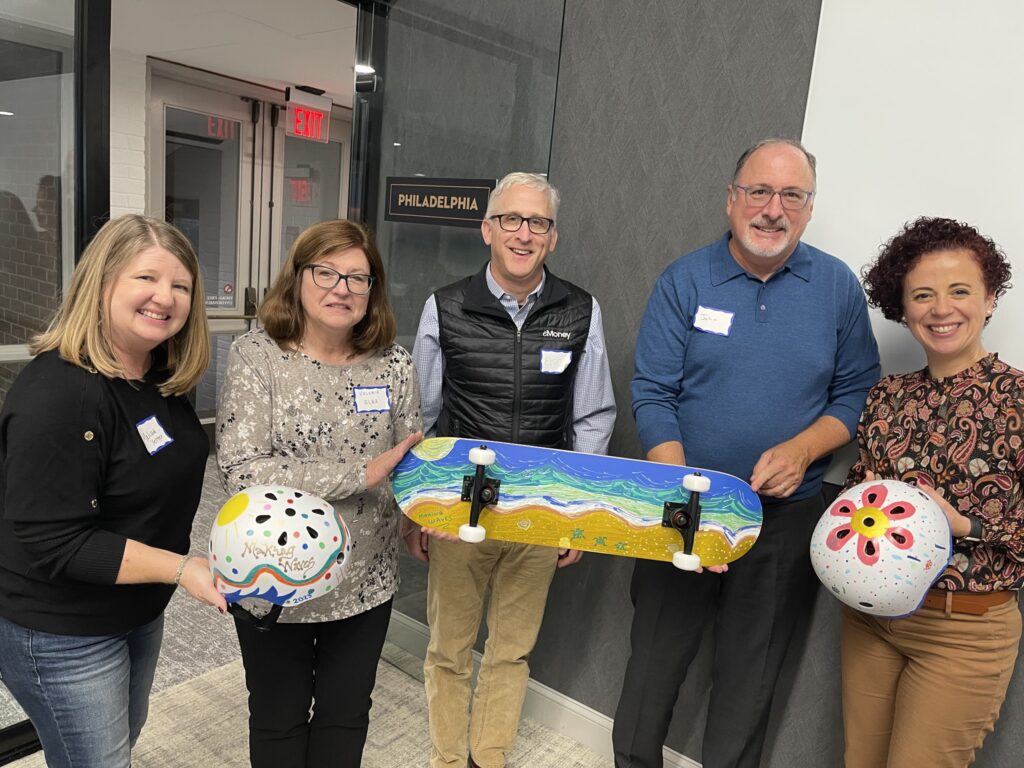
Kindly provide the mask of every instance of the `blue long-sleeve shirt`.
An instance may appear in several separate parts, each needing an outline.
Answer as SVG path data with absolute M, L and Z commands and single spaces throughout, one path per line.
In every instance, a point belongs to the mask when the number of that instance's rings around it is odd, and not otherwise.
M 801 242 L 782 268 L 765 282 L 743 270 L 730 254 L 728 232 L 721 240 L 673 261 L 656 282 L 640 327 L 636 348 L 636 366 L 632 385 L 633 411 L 644 452 L 665 441 L 681 441 L 689 466 L 720 470 L 747 480 L 763 451 L 798 434 L 825 414 L 837 418 L 853 437 L 869 388 L 880 378 L 878 350 L 871 330 L 865 299 L 856 277 L 843 261 Z M 811 464 L 793 498 L 805 497 L 819 490 L 828 456 Z

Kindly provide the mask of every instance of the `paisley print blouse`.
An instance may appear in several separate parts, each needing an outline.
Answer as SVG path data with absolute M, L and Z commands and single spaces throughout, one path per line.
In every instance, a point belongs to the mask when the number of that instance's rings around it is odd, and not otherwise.
M 218 463 L 226 489 L 232 493 L 252 485 L 279 484 L 306 490 L 330 501 L 348 525 L 353 544 L 343 582 L 348 587 L 283 611 L 280 622 L 315 622 L 347 618 L 386 602 L 398 587 L 398 529 L 401 516 L 387 481 L 373 488 L 366 488 L 367 462 L 421 428 L 419 388 L 409 353 L 396 344 L 375 353 L 367 359 L 348 366 L 323 364 L 299 352 L 283 351 L 261 328 L 237 338 L 231 348 L 217 416 L 216 441 Z M 387 387 L 390 411 L 356 409 L 355 389 L 359 387 Z M 258 606 L 246 606 L 257 613 Z
M 955 541 L 952 562 L 934 586 L 945 589 L 981 592 L 1021 588 L 1024 577 L 1024 373 L 1005 364 L 993 353 L 956 375 L 940 379 L 932 378 L 926 370 L 885 377 L 870 391 L 858 429 L 859 459 L 851 469 L 848 483 L 862 482 L 866 469 L 880 477 L 932 485 L 942 490 L 946 499 L 960 512 L 978 517 L 983 525 L 981 542 Z

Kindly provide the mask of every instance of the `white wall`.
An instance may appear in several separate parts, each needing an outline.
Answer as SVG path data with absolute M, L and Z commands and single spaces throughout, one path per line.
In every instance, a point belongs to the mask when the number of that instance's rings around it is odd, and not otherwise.
M 0 9 L 0 18 L 16 21 L 31 26 L 58 32 L 70 35 L 74 34 L 75 8 L 75 0 L 3 0 Z
M 1016 0 L 985 0 L 968 4 L 958 0 L 823 0 L 803 135 L 804 142 L 819 159 L 819 194 L 806 240 L 844 259 L 857 273 L 876 255 L 880 244 L 895 234 L 902 224 L 921 215 L 945 216 L 969 222 L 1001 246 L 1015 267 L 1015 282 L 1024 287 L 1024 135 L 1020 127 L 1024 124 L 1024 4 Z M 984 336 L 986 347 L 1017 368 L 1024 368 L 1024 288 L 1015 288 L 1004 295 Z M 925 357 L 904 327 L 871 312 L 885 373 L 922 368 Z
M 805 240 L 845 260 L 857 274 L 876 256 L 880 245 L 894 235 L 904 223 L 925 214 L 966 220 L 1000 245 L 1014 266 L 1017 284 L 1024 284 L 1024 166 L 1024 139 L 1019 128 L 1024 122 L 1024 46 L 1020 45 L 1024 19 L 1024 4 L 1014 0 L 985 0 L 967 5 L 957 0 L 823 0 L 802 140 L 818 159 L 818 196 Z M 983 337 L 986 348 L 1017 368 L 1024 368 L 1024 288 L 1015 288 L 1004 295 Z M 924 353 L 903 326 L 884 319 L 875 309 L 871 318 L 881 354 L 883 374 L 920 369 L 925 363 Z M 856 454 L 852 444 L 837 454 L 825 479 L 841 484 Z
M 132 213 L 146 214 L 146 156 L 147 65 L 145 57 L 117 50 L 111 50 L 110 71 L 110 197 L 111 217 Z

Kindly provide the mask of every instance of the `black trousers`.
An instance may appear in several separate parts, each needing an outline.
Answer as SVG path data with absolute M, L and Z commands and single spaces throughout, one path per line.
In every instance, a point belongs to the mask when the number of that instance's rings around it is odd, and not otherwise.
M 351 618 L 328 622 L 303 624 L 275 624 L 267 631 L 258 631 L 252 624 L 236 619 L 235 624 L 241 650 L 249 697 L 249 740 L 251 765 L 256 768 L 359 768 L 366 738 L 376 672 L 392 609 L 392 600 Z
M 631 631 L 631 653 L 612 729 L 616 768 L 662 768 L 662 751 L 674 707 L 689 666 L 697 652 L 707 622 L 715 620 L 715 644 L 710 701 L 702 752 L 704 768 L 756 768 L 760 761 L 774 689 L 795 626 L 810 609 L 818 582 L 809 563 L 809 539 L 824 507 L 823 496 L 816 496 L 766 507 L 761 536 L 750 552 L 723 574 L 683 572 L 666 563 L 637 560 L 630 590 L 635 611 Z

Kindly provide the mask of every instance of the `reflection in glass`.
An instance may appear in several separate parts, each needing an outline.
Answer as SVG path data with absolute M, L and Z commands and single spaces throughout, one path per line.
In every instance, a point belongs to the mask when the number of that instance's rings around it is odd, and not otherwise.
M 73 2 L 58 2 L 46 9 L 47 29 L 11 22 L 0 18 L 0 345 L 23 345 L 47 325 L 59 304 L 63 271 L 62 244 L 71 240 L 73 223 L 71 219 L 73 154 L 73 35 L 54 31 L 50 24 L 58 22 Z
M 512 171 L 548 172 L 564 0 L 532 0 L 516 4 L 501 0 L 479 0 L 473 3 L 443 2 L 446 22 L 442 25 L 430 22 L 438 14 L 438 0 L 406 0 L 390 7 L 385 65 L 382 71 L 383 95 L 379 196 L 384 197 L 386 176 L 441 178 L 497 179 Z M 374 223 L 388 275 L 388 286 L 399 325 L 398 342 L 410 348 L 425 300 L 437 288 L 480 269 L 490 256 L 478 229 L 383 221 L 384 203 L 379 204 L 380 218 Z
M 165 129 L 165 218 L 188 237 L 197 253 L 202 271 L 208 309 L 234 309 L 238 304 L 236 264 L 239 191 L 241 123 L 231 119 L 167 107 Z
M 215 417 L 219 390 L 222 386 L 227 368 L 227 357 L 232 343 L 237 334 L 211 334 L 211 361 L 203 377 L 197 386 L 194 395 L 194 405 L 198 416 L 202 419 Z
M 282 263 L 296 238 L 307 227 L 320 221 L 338 218 L 339 210 L 340 178 L 342 169 L 342 144 L 336 142 L 320 143 L 288 136 L 285 141 L 284 198 L 282 209 L 282 238 L 281 257 Z

